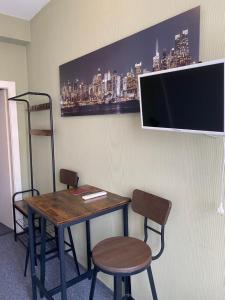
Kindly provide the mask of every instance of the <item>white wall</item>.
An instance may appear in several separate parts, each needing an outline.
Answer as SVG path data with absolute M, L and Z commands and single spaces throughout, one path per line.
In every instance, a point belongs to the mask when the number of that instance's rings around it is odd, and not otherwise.
M 225 219 L 216 214 L 220 193 L 220 177 L 222 158 L 222 141 L 211 137 L 187 134 L 144 131 L 140 127 L 140 114 L 134 114 L 61 118 L 59 100 L 59 65 L 116 41 L 196 6 L 201 4 L 200 59 L 203 61 L 225 57 L 225 2 L 221 0 L 183 0 L 159 1 L 147 0 L 110 0 L 106 1 L 100 0 L 91 1 L 85 0 L 53 0 L 31 21 L 31 43 L 28 47 L 28 64 L 30 89 L 47 92 L 52 95 L 55 121 L 56 159 L 57 170 L 62 167 L 78 170 L 81 183 L 89 183 L 123 195 L 130 196 L 134 188 L 142 189 L 170 199 L 173 206 L 166 230 L 166 245 L 165 252 L 159 260 L 152 263 L 159 299 L 172 300 L 223 300 L 225 291 L 224 285 Z M 107 236 L 121 233 L 121 215 L 116 213 L 110 216 L 102 217 L 92 222 L 93 244 Z M 44 150 L 47 146 L 47 140 L 37 139 L 35 143 L 35 157 L 38 161 L 35 165 L 35 179 L 42 192 L 51 190 L 50 179 L 43 174 L 49 159 Z M 136 299 L 149 299 L 149 288 L 146 273 L 133 277 L 133 294 Z M 142 238 L 142 219 L 130 212 L 129 218 L 130 234 Z M 84 244 L 83 237 L 84 229 L 81 224 L 74 230 L 80 261 L 84 262 Z M 44 118 L 38 117 L 36 122 L 42 124 Z M 104 277 L 105 283 L 109 282 L 108 278 Z M 158 245 L 154 242 L 153 250 Z
M 1 189 L 0 198 L 0 222 L 10 227 L 13 225 L 12 219 L 12 215 L 11 194 L 11 188 L 12 184 L 11 179 L 11 167 L 9 151 L 9 125 L 7 104 L 6 91 L 0 89 L 0 135 L 1 139 L 0 146 L 0 151 L 1 155 L 0 160 L 0 185 Z

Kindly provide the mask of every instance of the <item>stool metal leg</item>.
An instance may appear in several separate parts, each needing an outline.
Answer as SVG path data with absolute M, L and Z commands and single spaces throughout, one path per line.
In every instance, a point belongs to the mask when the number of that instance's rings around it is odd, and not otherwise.
M 94 295 L 95 287 L 96 282 L 97 274 L 98 271 L 96 267 L 95 266 L 92 274 L 92 280 L 90 293 L 89 298 L 89 300 L 93 300 Z
M 121 300 L 122 296 L 122 277 L 117 275 L 117 277 L 115 274 L 114 279 L 114 300 Z
M 68 230 L 68 234 L 70 242 L 71 248 L 73 255 L 74 260 L 77 272 L 77 273 L 80 277 L 80 272 L 77 258 L 74 245 L 73 239 L 70 227 L 68 227 L 67 230 Z
M 28 240 L 28 245 L 26 251 L 25 265 L 24 272 L 24 277 L 26 277 L 28 264 L 29 256 L 29 242 Z
M 158 299 L 155 286 L 152 272 L 151 267 L 150 265 L 149 268 L 147 268 L 148 275 L 151 289 L 152 294 L 153 298 L 153 300 L 158 300 Z
M 129 295 L 129 299 L 133 299 L 131 295 L 131 278 L 132 277 L 128 276 L 124 278 L 125 289 L 125 293 L 128 297 Z

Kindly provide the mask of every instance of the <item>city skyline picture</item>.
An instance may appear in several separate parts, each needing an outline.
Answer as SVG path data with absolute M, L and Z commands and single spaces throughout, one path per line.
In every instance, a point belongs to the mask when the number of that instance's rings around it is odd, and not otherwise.
M 182 66 L 199 62 L 199 42 L 200 20 L 200 6 L 192 9 L 132 35 L 128 37 L 71 61 L 64 64 L 59 67 L 60 79 L 60 94 L 61 116 L 76 116 L 89 115 L 112 114 L 139 112 L 138 75 L 145 73 L 157 71 Z

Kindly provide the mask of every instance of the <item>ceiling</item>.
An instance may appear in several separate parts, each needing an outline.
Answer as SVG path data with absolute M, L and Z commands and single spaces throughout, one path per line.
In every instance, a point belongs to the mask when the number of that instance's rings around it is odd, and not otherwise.
M 0 13 L 3 14 L 19 18 L 30 21 L 50 0 L 0 0 Z

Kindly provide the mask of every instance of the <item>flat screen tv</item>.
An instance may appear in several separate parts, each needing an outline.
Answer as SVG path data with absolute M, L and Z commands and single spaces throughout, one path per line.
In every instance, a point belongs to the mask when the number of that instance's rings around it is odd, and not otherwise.
M 148 129 L 169 130 L 198 133 L 204 133 L 214 135 L 224 135 L 224 119 L 225 115 L 224 110 L 224 76 L 225 60 L 218 60 L 204 63 L 199 63 L 187 66 L 149 73 L 141 74 L 138 79 L 139 83 L 140 103 L 140 107 L 142 127 Z

